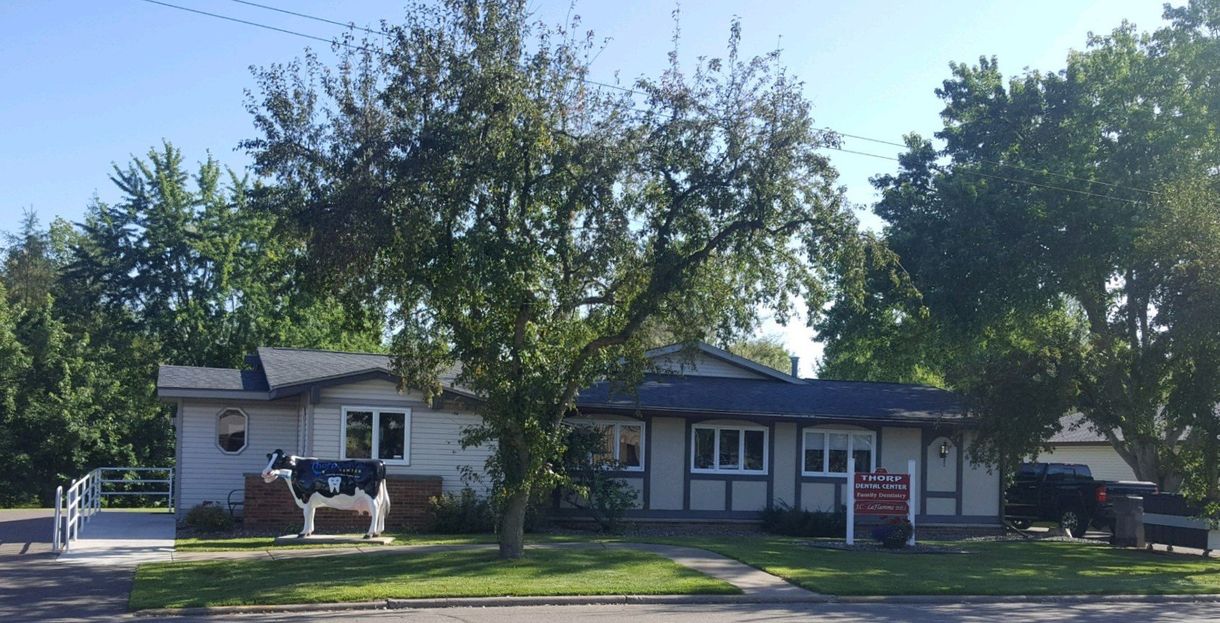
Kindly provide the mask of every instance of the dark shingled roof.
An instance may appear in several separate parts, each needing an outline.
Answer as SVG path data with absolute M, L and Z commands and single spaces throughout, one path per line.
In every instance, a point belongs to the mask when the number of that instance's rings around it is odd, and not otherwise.
M 387 355 L 271 347 L 260 347 L 257 352 L 259 360 L 265 373 L 268 386 L 273 389 L 320 381 L 368 372 L 378 372 L 391 373 L 390 360 Z
M 710 414 L 730 414 L 808 417 L 837 417 L 880 420 L 931 420 L 961 417 L 962 410 L 958 396 L 948 391 L 920 385 L 822 380 L 807 380 L 799 384 L 780 383 L 770 380 L 691 376 L 653 375 L 647 376 L 636 392 L 612 387 L 608 382 L 599 383 L 579 394 L 577 405 L 584 409 L 609 408 L 659 412 L 664 411 Z
M 158 389 L 177 389 L 268 392 L 268 386 L 262 374 L 256 371 L 231 369 L 162 365 L 159 369 L 157 385 Z

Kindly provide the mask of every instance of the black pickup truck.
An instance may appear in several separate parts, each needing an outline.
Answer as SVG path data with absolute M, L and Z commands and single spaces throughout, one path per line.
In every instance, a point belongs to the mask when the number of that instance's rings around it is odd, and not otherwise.
M 1025 463 L 1020 466 L 1013 483 L 1006 492 L 1005 518 L 1019 529 L 1027 528 L 1033 521 L 1056 521 L 1061 529 L 1073 536 L 1082 537 L 1090 525 L 1112 531 L 1115 518 L 1109 497 L 1120 495 L 1141 495 L 1157 493 L 1159 488 L 1153 483 L 1133 481 L 1095 481 L 1088 466 L 1080 464 L 1050 463 Z

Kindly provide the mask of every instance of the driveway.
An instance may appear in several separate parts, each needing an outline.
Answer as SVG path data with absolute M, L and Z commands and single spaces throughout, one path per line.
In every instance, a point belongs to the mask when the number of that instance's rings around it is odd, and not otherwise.
M 7 623 L 30 621 L 68 621 L 90 619 L 110 620 L 125 613 L 132 580 L 133 569 L 119 567 L 68 566 L 57 561 L 51 549 L 53 511 L 46 509 L 0 510 L 0 621 Z

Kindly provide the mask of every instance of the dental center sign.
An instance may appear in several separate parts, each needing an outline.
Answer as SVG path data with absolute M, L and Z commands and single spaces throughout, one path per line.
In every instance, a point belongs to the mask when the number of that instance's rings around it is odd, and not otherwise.
M 864 515 L 907 515 L 909 511 L 909 504 L 911 497 L 911 478 L 909 474 L 889 474 L 883 470 L 873 473 L 856 473 L 854 481 L 854 513 Z

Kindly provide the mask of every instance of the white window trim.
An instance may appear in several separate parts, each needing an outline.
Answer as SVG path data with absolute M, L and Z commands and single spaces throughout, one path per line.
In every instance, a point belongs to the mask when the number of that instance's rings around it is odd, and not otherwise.
M 364 412 L 373 412 L 372 433 L 371 460 L 381 460 L 388 465 L 410 465 L 412 434 L 412 416 L 411 409 L 407 407 L 386 407 L 342 406 L 341 411 L 341 428 L 339 440 L 340 452 L 340 458 L 346 461 L 346 442 L 347 416 L 349 411 Z M 404 423 L 404 455 L 402 460 L 390 459 L 377 459 L 376 455 L 379 447 L 380 435 L 379 420 L 382 412 L 391 413 L 401 413 L 405 414 Z
M 769 462 L 769 428 L 758 426 L 726 425 L 702 425 L 696 424 L 691 427 L 689 466 L 691 473 L 710 474 L 768 475 Z M 741 467 L 735 468 L 719 468 L 721 430 L 734 430 L 739 431 L 739 451 L 738 456 Z M 763 435 L 763 457 L 761 470 L 744 469 L 745 455 L 745 431 L 761 431 Z M 697 468 L 695 463 L 696 453 L 696 439 L 698 430 L 712 430 L 714 439 L 713 456 L 716 467 L 708 468 Z
M 868 430 L 840 429 L 832 428 L 807 427 L 801 430 L 801 453 L 798 459 L 800 463 L 802 476 L 837 477 L 846 478 L 846 472 L 828 472 L 829 462 L 829 434 L 846 434 L 848 438 L 848 445 L 847 449 L 849 458 L 853 455 L 854 435 L 868 436 L 871 440 L 870 464 L 867 471 L 876 472 L 877 454 L 877 436 L 876 431 Z M 805 457 L 807 450 L 807 433 L 824 433 L 823 451 L 823 471 L 806 471 L 805 466 Z M 860 466 L 856 466 L 858 472 L 865 472 Z
M 236 407 L 225 407 L 216 413 L 214 420 L 213 441 L 216 447 L 223 455 L 234 456 L 242 454 L 249 446 L 250 438 L 251 418 L 242 408 Z M 244 417 L 245 423 L 243 434 L 243 446 L 239 449 L 235 451 L 230 451 L 226 450 L 220 445 L 219 438 L 219 426 L 220 420 L 224 415 L 231 411 L 235 411 L 239 413 Z
M 594 420 L 581 421 L 579 425 L 587 425 L 596 427 L 603 426 L 612 428 L 611 437 L 613 444 L 613 459 L 617 464 L 620 460 L 620 454 L 621 448 L 619 442 L 619 426 L 631 426 L 638 427 L 640 432 L 640 466 L 618 466 L 613 471 L 645 472 L 646 438 L 644 422 L 630 422 L 611 420 Z

